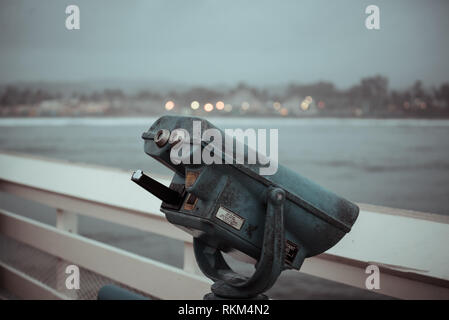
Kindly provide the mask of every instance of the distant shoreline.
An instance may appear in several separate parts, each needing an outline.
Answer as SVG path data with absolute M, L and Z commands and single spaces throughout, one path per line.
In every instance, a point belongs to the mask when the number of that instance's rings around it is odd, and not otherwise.
M 414 127 L 422 126 L 427 127 L 449 127 L 449 118 L 434 118 L 430 119 L 418 118 L 366 118 L 344 117 L 265 117 L 258 116 L 256 117 L 230 117 L 209 116 L 206 118 L 220 127 L 229 126 L 233 127 L 236 126 L 243 128 L 254 127 L 272 127 L 295 126 L 303 127 L 312 126 L 355 127 L 359 126 L 388 127 L 401 127 L 405 126 Z M 115 116 L 105 117 L 43 117 L 0 117 L 0 127 L 45 127 L 82 126 L 101 127 L 143 126 L 147 126 L 151 124 L 162 115 L 155 116 L 135 116 L 119 117 Z
M 234 115 L 212 115 L 208 116 L 202 115 L 184 115 L 184 116 L 188 116 L 212 119 L 268 119 L 266 118 L 275 119 L 336 119 L 383 120 L 449 120 L 449 115 L 445 116 L 437 115 L 429 115 L 424 117 L 410 116 L 396 117 L 398 116 L 375 116 L 373 115 L 360 117 L 344 115 L 338 116 L 320 116 L 316 115 L 300 116 L 263 115 L 260 114 L 256 115 L 247 114 L 241 116 L 233 114 Z M 170 115 L 183 116 L 182 114 L 172 113 L 162 114 L 140 114 L 118 115 L 85 115 L 69 116 L 63 115 L 47 116 L 49 115 L 41 116 L 0 116 L 0 121 L 3 119 L 87 119 L 119 119 L 142 118 L 140 117 L 149 118 L 157 118 L 163 115 Z

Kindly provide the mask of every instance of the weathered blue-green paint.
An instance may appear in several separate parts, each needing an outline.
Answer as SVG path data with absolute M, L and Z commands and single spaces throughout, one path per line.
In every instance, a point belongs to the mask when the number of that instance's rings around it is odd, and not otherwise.
M 262 176 L 258 174 L 261 164 L 255 164 L 173 164 L 170 158 L 171 143 L 166 143 L 161 146 L 155 143 L 155 138 L 164 130 L 185 129 L 192 138 L 193 120 L 200 121 L 202 132 L 210 128 L 218 129 L 209 122 L 201 118 L 176 116 L 162 116 L 142 136 L 145 142 L 144 147 L 145 152 L 171 169 L 175 172 L 170 188 L 176 190 L 182 198 L 180 205 L 163 202 L 161 209 L 169 221 L 193 235 L 195 239 L 197 257 L 200 266 L 211 279 L 218 280 L 208 260 L 220 260 L 218 255 L 220 251 L 238 250 L 258 260 L 262 260 L 261 253 L 269 241 L 275 241 L 276 233 L 282 233 L 282 244 L 277 237 L 278 245 L 282 250 L 281 269 L 288 268 L 299 269 L 305 258 L 324 252 L 333 246 L 348 232 L 358 216 L 359 208 L 354 204 L 325 189 L 295 172 L 281 165 L 275 174 L 270 176 Z M 281 209 L 283 218 L 282 225 L 275 227 L 273 220 L 266 220 L 269 215 L 270 201 L 270 194 L 274 189 L 285 196 Z M 186 171 L 196 172 L 197 177 L 193 185 L 185 187 Z M 230 212 L 237 222 L 227 223 L 220 219 L 224 210 Z M 186 209 L 185 204 L 191 194 L 197 198 L 193 209 Z M 267 240 L 267 229 L 272 229 L 270 235 Z M 206 146 L 207 142 L 201 142 L 201 149 Z M 206 251 L 215 251 L 208 257 Z M 218 263 L 216 267 L 227 267 Z M 221 131 L 224 140 L 225 133 Z

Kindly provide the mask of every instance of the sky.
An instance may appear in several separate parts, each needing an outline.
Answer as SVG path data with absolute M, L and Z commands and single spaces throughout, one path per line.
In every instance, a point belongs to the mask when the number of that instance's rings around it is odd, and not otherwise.
M 403 88 L 420 79 L 428 86 L 449 82 L 449 0 L 419 0 L 371 1 L 357 0 L 332 1 L 314 0 L 307 1 L 275 0 L 218 1 L 214 0 L 166 1 L 62 0 L 0 0 L 0 83 L 43 81 L 54 82 L 119 80 L 124 81 L 148 81 L 197 85 L 235 84 L 243 81 L 256 86 L 282 85 L 290 82 L 309 83 L 320 81 L 331 81 L 341 88 L 350 87 L 364 77 L 380 74 L 388 77 L 391 87 Z M 368 30 L 365 26 L 365 8 L 372 4 L 380 7 L 380 30 Z M 67 30 L 65 7 L 72 4 L 79 5 L 81 30 Z

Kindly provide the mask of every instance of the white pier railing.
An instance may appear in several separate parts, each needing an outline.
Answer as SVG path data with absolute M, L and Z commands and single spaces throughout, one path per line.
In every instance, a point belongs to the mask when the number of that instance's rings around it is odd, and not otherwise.
M 0 153 L 0 191 L 38 202 L 57 209 L 57 222 L 55 227 L 3 210 L 0 203 L 0 233 L 16 240 L 158 298 L 167 299 L 199 299 L 210 290 L 210 281 L 198 273 L 190 236 L 167 222 L 159 211 L 160 201 L 153 197 L 130 181 L 130 172 L 43 159 L 8 153 Z M 449 299 L 449 250 L 445 247 L 449 242 L 449 219 L 444 216 L 406 211 L 360 204 L 362 210 L 353 230 L 336 246 L 324 254 L 306 260 L 300 272 L 366 289 L 367 267 L 374 264 L 380 269 L 380 288 L 373 291 L 402 299 Z M 82 236 L 77 234 L 77 215 L 83 215 L 162 235 L 184 242 L 184 267 L 180 269 Z M 24 298 L 66 298 L 65 296 L 0 261 L 0 286 Z M 168 180 L 158 179 L 167 185 Z

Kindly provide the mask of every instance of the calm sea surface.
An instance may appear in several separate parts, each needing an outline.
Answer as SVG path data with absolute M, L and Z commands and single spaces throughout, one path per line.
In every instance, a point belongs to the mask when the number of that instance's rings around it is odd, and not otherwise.
M 375 120 L 353 119 L 255 119 L 217 118 L 210 121 L 222 128 L 275 128 L 279 130 L 279 162 L 352 201 L 449 215 L 449 120 Z M 0 119 L 0 149 L 27 153 L 77 162 L 90 163 L 126 169 L 143 169 L 149 172 L 169 175 L 170 171 L 144 154 L 141 135 L 153 122 L 155 118 L 112 118 L 106 119 L 86 118 L 50 119 Z

